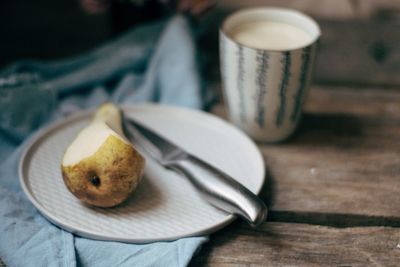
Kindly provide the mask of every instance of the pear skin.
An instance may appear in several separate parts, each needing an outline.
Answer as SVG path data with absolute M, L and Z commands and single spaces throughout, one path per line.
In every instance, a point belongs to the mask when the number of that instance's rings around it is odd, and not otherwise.
M 81 201 L 87 204 L 99 207 L 112 207 L 118 205 L 128 198 L 131 193 L 135 190 L 141 180 L 144 171 L 145 161 L 141 155 L 130 143 L 126 141 L 126 138 L 110 128 L 95 115 L 92 125 L 90 125 L 81 132 L 66 150 L 61 168 L 64 182 L 71 193 Z M 121 130 L 121 122 L 120 111 L 113 122 L 116 126 L 117 124 Z M 107 104 L 106 108 L 115 109 L 116 107 L 111 104 Z M 104 105 L 99 110 L 104 111 Z M 90 146 L 90 141 L 95 143 Z

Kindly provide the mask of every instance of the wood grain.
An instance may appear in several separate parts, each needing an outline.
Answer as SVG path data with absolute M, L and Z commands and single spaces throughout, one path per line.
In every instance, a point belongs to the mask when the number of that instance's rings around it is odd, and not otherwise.
M 322 33 L 317 53 L 314 75 L 316 83 L 324 85 L 352 85 L 361 88 L 374 86 L 389 87 L 400 85 L 400 77 L 398 73 L 400 69 L 400 10 L 395 9 L 388 11 L 382 11 L 372 18 L 364 19 L 335 20 L 322 17 L 314 17 L 320 26 Z M 218 29 L 215 25 L 221 25 L 224 19 L 233 10 L 216 9 L 205 17 L 199 24 L 207 34 L 200 37 L 199 45 L 205 55 L 207 72 L 209 80 L 219 80 Z
M 340 226 L 369 225 L 385 225 L 400 226 L 400 105 L 400 93 L 396 90 L 361 90 L 350 88 L 338 88 L 314 87 L 310 92 L 301 126 L 292 138 L 281 144 L 259 144 L 268 170 L 267 181 L 261 194 L 272 211 L 270 220 L 302 222 Z M 223 107 L 221 106 L 213 111 L 223 117 Z
M 379 19 L 367 21 L 335 21 L 319 20 L 322 32 L 315 70 L 315 81 L 321 84 L 358 84 L 363 86 L 380 85 L 388 86 L 400 84 L 400 76 L 397 74 L 400 69 L 400 20 L 394 19 Z
M 385 227 L 366 227 L 341 229 L 303 224 L 279 223 L 264 223 L 259 229 L 252 229 L 240 223 L 235 223 L 210 237 L 211 241 L 205 244 L 199 254 L 194 257 L 190 266 L 217 266 L 221 267 L 228 266 L 348 266 L 398 266 L 400 259 L 400 229 Z
M 384 0 L 361 0 L 363 1 L 341 0 L 334 1 L 328 0 L 252 0 L 243 1 L 239 0 L 219 0 L 218 3 L 220 8 L 230 9 L 234 10 L 242 8 L 258 6 L 273 6 L 293 8 L 304 12 L 313 16 L 338 20 L 359 19 L 364 19 L 372 17 L 383 11 L 394 10 L 400 10 L 400 1 Z
M 251 5 L 278 5 L 302 10 L 316 18 L 322 29 L 322 33 L 315 71 L 315 81 L 321 84 L 333 84 L 337 85 L 350 84 L 361 86 L 369 85 L 391 86 L 400 84 L 400 32 L 400 2 L 371 0 L 359 1 L 342 0 L 338 1 L 318 1 L 314 0 L 300 1 L 261 1 L 255 0 L 247 2 L 220 3 L 216 9 L 199 19 L 196 28 L 199 33 L 199 45 L 203 52 L 201 56 L 206 62 L 205 70 L 211 70 L 210 80 L 219 79 L 218 66 L 218 27 L 222 22 L 223 18 L 236 9 Z M 41 0 L 37 3 L 27 3 L 21 0 L 14 0 L 0 4 L 0 25 L 8 25 L 0 28 L 2 58 L 0 56 L 0 66 L 4 66 L 18 59 L 27 58 L 42 59 L 56 59 L 79 54 L 85 52 L 109 39 L 112 35 L 110 15 L 89 16 L 82 11 L 76 2 L 63 0 L 56 3 L 48 0 Z M 345 15 L 344 19 L 338 15 Z
M 199 42 L 209 80 L 219 80 L 217 50 L 218 45 L 217 30 L 223 19 L 231 11 L 251 5 L 274 5 L 299 9 L 315 17 L 322 29 L 322 33 L 314 77 L 319 85 L 311 90 L 301 126 L 291 139 L 281 144 L 260 144 L 268 171 L 262 197 L 268 204 L 271 210 L 268 221 L 258 229 L 251 229 L 239 221 L 213 235 L 192 262 L 193 266 L 400 266 L 400 229 L 386 226 L 400 226 L 400 43 L 400 2 L 388 0 L 301 0 L 253 0 L 249 1 L 221 0 L 217 9 L 198 20 Z M 0 3 L 0 19 L 1 49 L 0 67 L 21 58 L 53 59 L 82 53 L 111 37 L 111 27 L 109 14 L 98 16 L 86 16 L 73 1 L 59 1 L 55 4 L 48 0 L 41 0 L 30 3 L 20 0 Z M 225 116 L 222 104 L 212 110 L 221 116 Z M 342 228 L 332 228 L 320 225 L 336 226 Z

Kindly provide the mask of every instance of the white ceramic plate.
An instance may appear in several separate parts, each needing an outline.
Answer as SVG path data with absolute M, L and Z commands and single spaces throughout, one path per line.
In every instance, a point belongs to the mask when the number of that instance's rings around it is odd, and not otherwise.
M 193 186 L 183 177 L 163 168 L 146 156 L 145 176 L 138 188 L 127 201 L 118 207 L 106 209 L 85 206 L 68 191 L 63 182 L 60 167 L 62 156 L 66 148 L 75 137 L 79 130 L 86 126 L 90 121 L 92 112 L 85 112 L 70 117 L 39 132 L 31 141 L 22 156 L 19 167 L 21 184 L 25 193 L 38 210 L 54 224 L 78 235 L 95 239 L 139 243 L 173 240 L 183 237 L 208 234 L 221 228 L 235 219 L 234 215 L 229 215 L 211 206 L 200 197 Z M 253 142 L 239 130 L 217 117 L 204 112 L 174 107 L 150 104 L 123 107 L 127 117 L 135 118 L 144 124 L 152 127 L 174 142 L 193 154 L 228 173 L 253 192 L 258 193 L 263 185 L 265 169 L 261 153 Z

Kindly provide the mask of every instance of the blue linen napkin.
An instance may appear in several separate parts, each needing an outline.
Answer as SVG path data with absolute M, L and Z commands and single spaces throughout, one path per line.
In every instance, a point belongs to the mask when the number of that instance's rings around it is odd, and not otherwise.
M 109 100 L 119 103 L 129 103 L 145 101 L 153 101 L 201 109 L 201 87 L 197 70 L 194 44 L 187 21 L 180 15 L 167 20 L 140 27 L 101 47 L 82 56 L 57 62 L 47 63 L 32 61 L 23 61 L 15 64 L 0 72 L 0 258 L 9 266 L 174 266 L 186 266 L 201 244 L 207 241 L 206 237 L 186 238 L 171 242 L 161 242 L 144 245 L 97 241 L 75 236 L 53 225 L 43 218 L 22 193 L 18 180 L 17 166 L 24 145 L 33 132 L 40 127 L 78 110 L 92 107 Z

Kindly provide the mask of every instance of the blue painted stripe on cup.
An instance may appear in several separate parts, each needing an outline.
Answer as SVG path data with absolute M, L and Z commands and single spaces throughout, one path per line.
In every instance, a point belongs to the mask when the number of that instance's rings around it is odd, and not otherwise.
M 280 104 L 279 102 L 279 107 L 276 118 L 276 126 L 279 127 L 283 124 L 284 116 L 285 118 L 286 106 L 286 96 L 288 84 L 291 73 L 290 74 L 291 59 L 290 52 L 283 52 L 282 55 L 281 61 L 283 66 L 282 71 L 282 78 L 280 86 L 279 94 Z
M 239 46 L 238 49 L 238 65 L 237 82 L 237 86 L 239 97 L 239 103 L 240 111 L 239 109 L 240 120 L 242 123 L 246 122 L 246 113 L 244 99 L 244 85 L 245 77 L 244 60 L 245 60 L 243 47 Z
M 307 78 L 309 71 L 310 67 L 311 47 L 311 46 L 304 48 L 302 54 L 302 64 L 300 72 L 300 77 L 299 86 L 297 91 L 294 97 L 294 107 L 293 111 L 291 115 L 291 121 L 294 122 L 297 120 L 301 112 L 302 106 L 302 101 L 307 82 Z
M 254 97 L 256 101 L 256 112 L 255 121 L 261 129 L 264 127 L 265 116 L 265 112 L 266 108 L 265 105 L 266 101 L 265 99 L 267 92 L 267 71 L 269 66 L 268 63 L 269 56 L 266 51 L 257 51 L 256 58 L 257 65 L 256 74 L 256 85 L 257 89 L 256 93 Z

